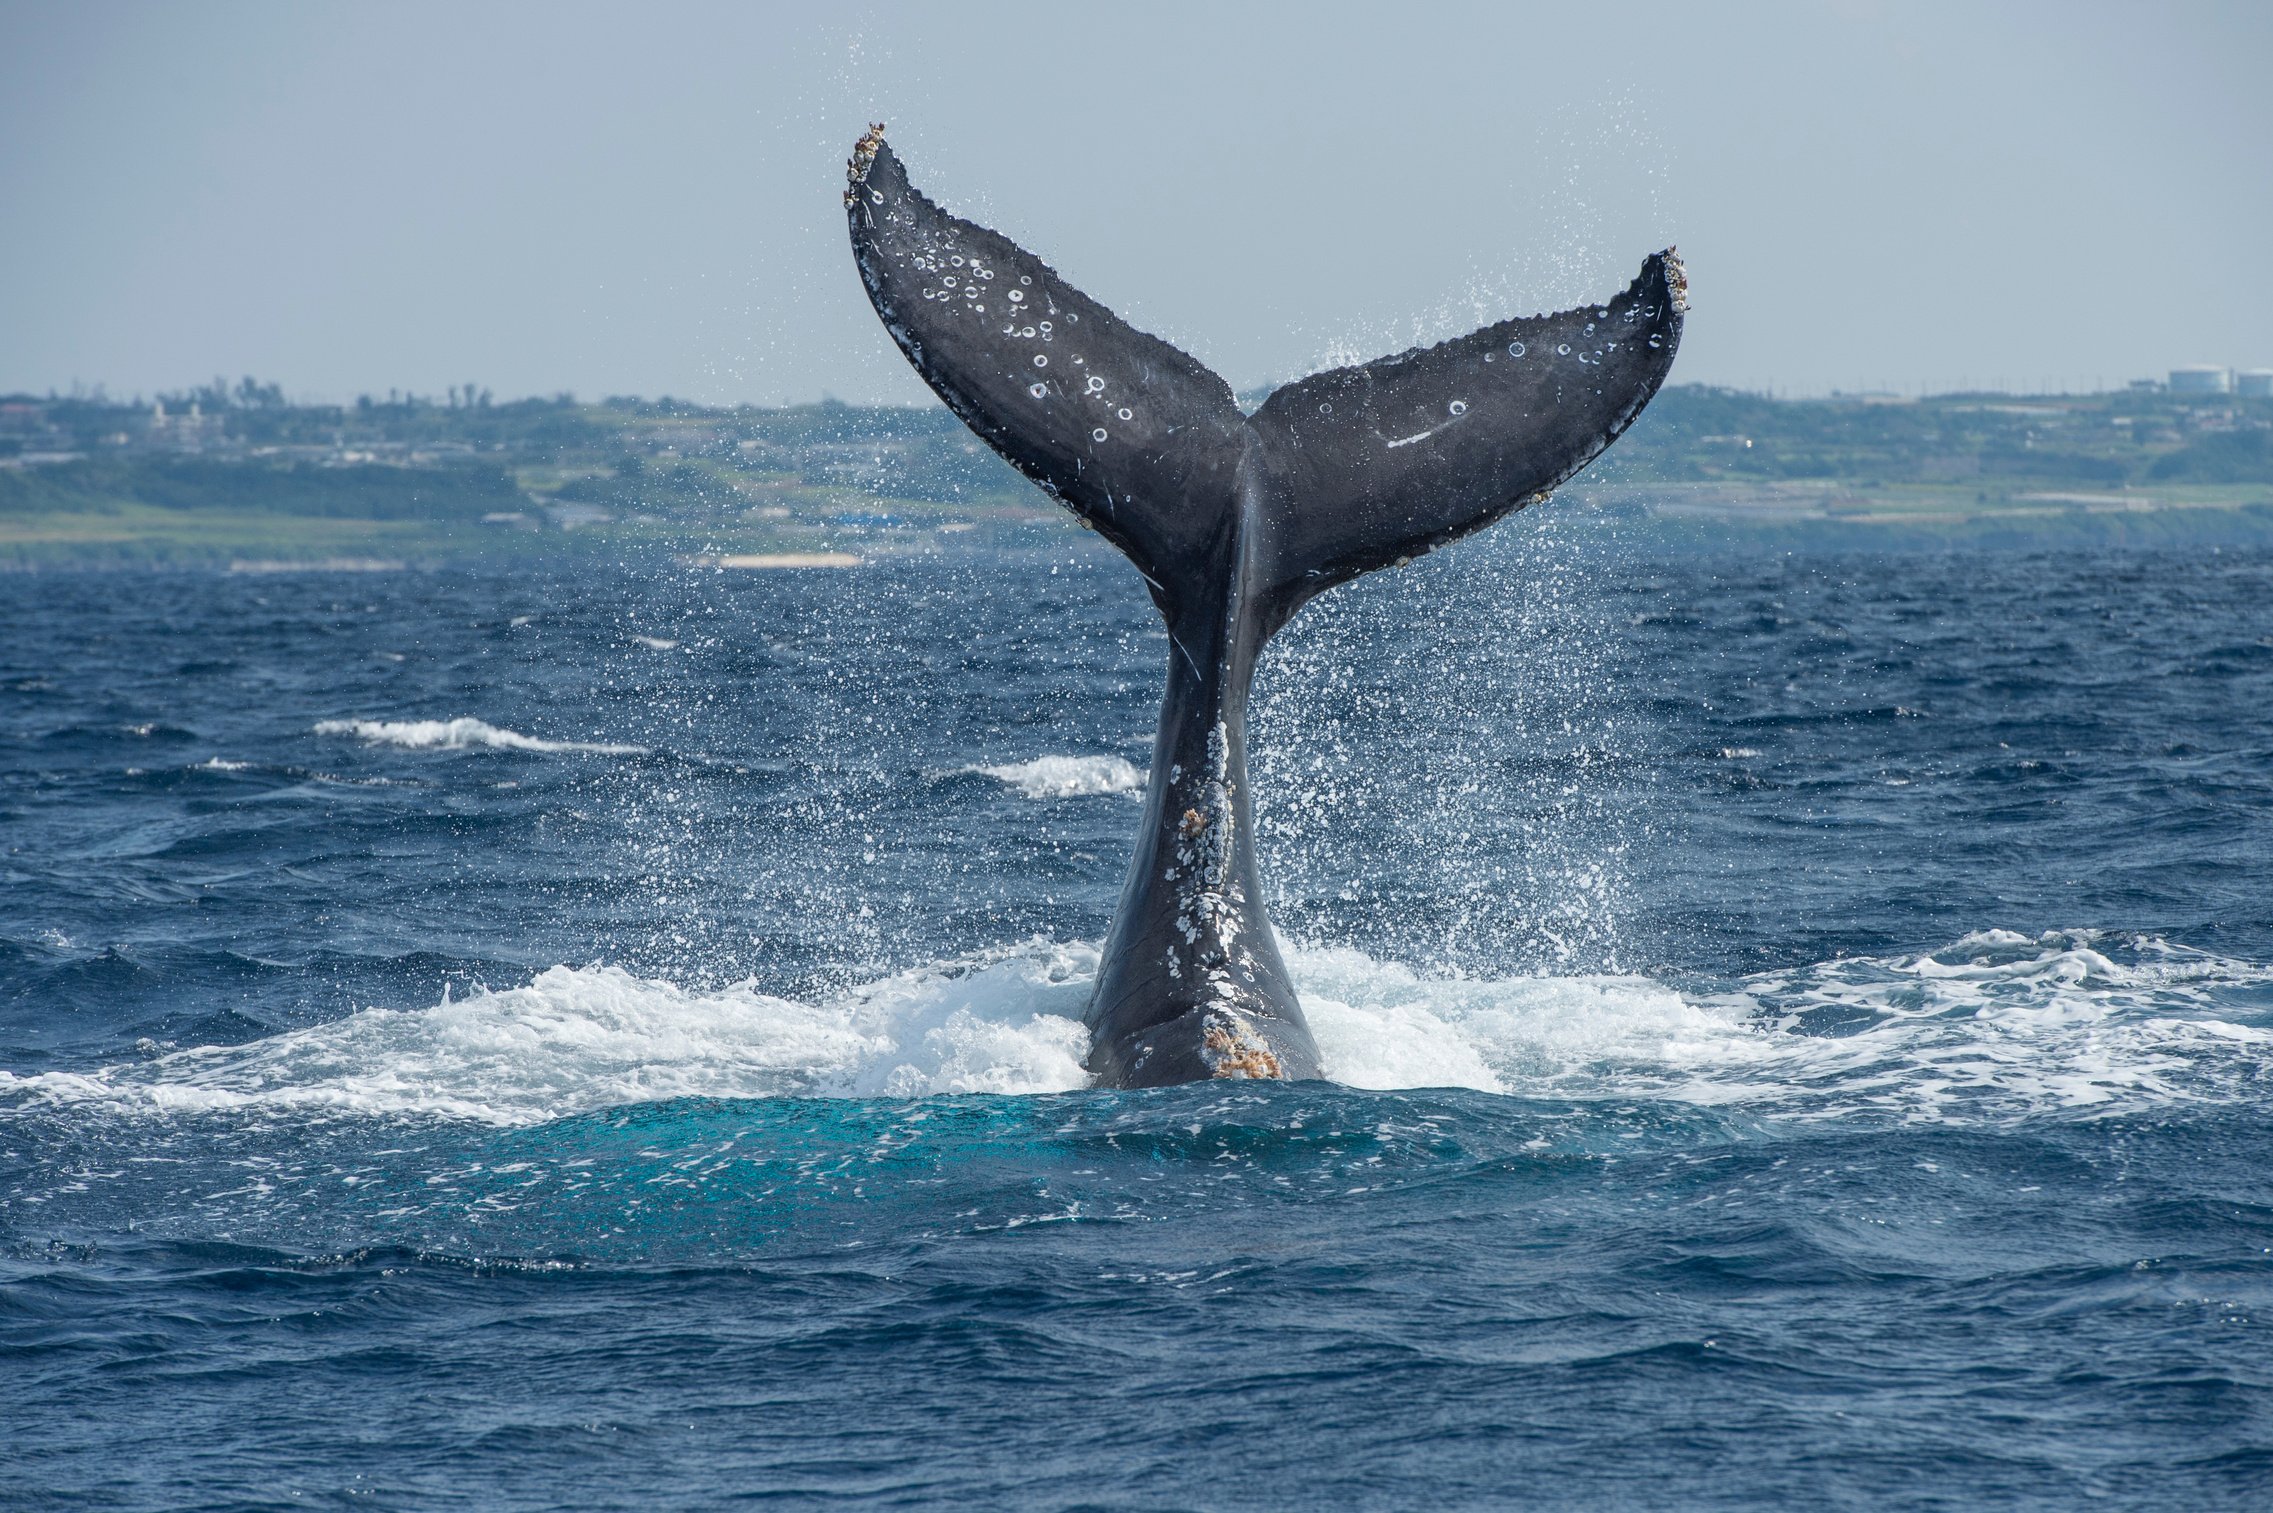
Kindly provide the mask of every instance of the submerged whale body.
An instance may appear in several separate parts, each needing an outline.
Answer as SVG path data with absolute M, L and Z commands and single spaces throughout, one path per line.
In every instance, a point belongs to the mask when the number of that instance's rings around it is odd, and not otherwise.
M 1171 639 L 1167 684 L 1139 838 L 1087 1011 L 1091 1070 L 1103 1086 L 1157 1086 L 1217 1078 L 1316 1079 L 1320 1060 L 1266 915 L 1255 855 L 1245 748 L 1247 697 L 1261 649 L 1307 600 L 1364 572 L 1401 563 L 1540 500 L 1614 441 L 1658 390 L 1676 353 L 1686 304 L 1684 271 L 1671 250 L 1649 258 L 1629 288 L 1602 304 L 1500 323 L 1450 341 L 1292 382 L 1244 416 L 1224 380 L 1179 349 L 1131 327 L 1002 235 L 945 213 L 914 188 L 876 126 L 856 144 L 845 199 L 855 260 L 879 316 L 918 373 L 983 440 L 1127 555 L 1147 582 Z

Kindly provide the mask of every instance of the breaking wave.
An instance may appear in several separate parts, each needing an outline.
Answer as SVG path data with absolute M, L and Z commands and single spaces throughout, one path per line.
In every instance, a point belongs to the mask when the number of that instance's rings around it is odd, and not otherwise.
M 2273 1034 L 2259 1022 L 2273 970 L 2143 938 L 1985 932 L 1924 956 L 1846 959 L 1748 978 L 1717 991 L 1685 992 L 1641 976 L 1432 979 L 1347 949 L 1296 949 L 1288 955 L 1330 1075 L 1362 1089 L 1458 1087 L 1533 1098 L 1650 1101 L 1740 1109 L 1756 1117 L 1994 1123 L 2047 1114 L 2096 1114 L 2229 1096 L 2264 1077 Z M 1094 947 L 1036 942 L 908 971 L 810 1003 L 740 986 L 694 991 L 606 966 L 552 968 L 520 988 L 481 992 L 416 1010 L 376 1009 L 240 1046 L 196 1048 L 84 1074 L 0 1075 L 0 1108 L 97 1104 L 125 1112 L 191 1113 L 242 1109 L 437 1116 L 499 1124 L 528 1124 L 614 1106 L 677 1098 L 852 1097 L 1063 1093 L 1085 1086 L 1083 1011 L 1097 962 Z
M 1022 763 L 974 767 L 967 769 L 994 778 L 1033 800 L 1108 794 L 1142 794 L 1146 783 L 1146 772 L 1120 757 L 1047 755 Z
M 581 753 L 611 755 L 646 755 L 649 749 L 644 746 L 610 743 L 547 740 L 494 726 L 478 719 L 463 717 L 449 720 L 382 721 L 347 719 L 323 720 L 313 727 L 314 734 L 354 736 L 370 744 L 416 749 L 456 750 L 482 748 L 549 753 Z

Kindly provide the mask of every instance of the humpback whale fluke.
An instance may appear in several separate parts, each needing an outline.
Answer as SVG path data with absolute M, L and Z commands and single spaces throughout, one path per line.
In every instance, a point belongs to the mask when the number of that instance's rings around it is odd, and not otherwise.
M 912 186 L 878 125 L 862 136 L 850 161 L 846 204 L 854 255 L 876 311 L 917 372 L 978 435 L 1132 559 L 1165 620 L 1171 643 L 1167 686 L 1139 838 L 1089 1006 L 1090 1067 L 1103 1086 L 1153 1086 L 1216 1078 L 1317 1078 L 1320 1061 L 1267 920 L 1254 850 L 1245 750 L 1247 696 L 1261 648 L 1308 599 L 1365 571 L 1406 561 L 1543 498 L 1619 436 L 1662 384 L 1680 340 L 1687 282 L 1672 250 L 1650 257 L 1628 289 L 1599 305 L 1498 323 L 1460 338 L 1289 383 L 1244 416 L 1223 379 L 1172 345 L 1133 328 L 999 233 L 945 213 Z

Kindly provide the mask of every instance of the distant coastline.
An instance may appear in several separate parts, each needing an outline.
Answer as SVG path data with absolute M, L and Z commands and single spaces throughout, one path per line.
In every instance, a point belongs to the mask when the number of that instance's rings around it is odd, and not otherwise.
M 941 409 L 862 408 L 830 403 L 777 409 L 709 408 L 673 401 L 540 399 L 497 404 L 469 385 L 444 403 L 399 396 L 347 406 L 290 406 L 275 387 L 248 382 L 142 404 L 24 395 L 0 396 L 0 569 L 165 567 L 274 570 L 334 564 L 428 566 L 651 555 L 728 562 L 832 562 L 1045 541 L 1077 526 Z M 1551 527 L 1606 531 L 1639 547 L 1897 549 L 2273 544 L 2273 398 L 2137 390 L 2085 396 L 1950 395 L 1909 401 L 1877 396 L 1794 401 L 1695 386 L 1668 388 L 1621 443 L 1556 498 Z

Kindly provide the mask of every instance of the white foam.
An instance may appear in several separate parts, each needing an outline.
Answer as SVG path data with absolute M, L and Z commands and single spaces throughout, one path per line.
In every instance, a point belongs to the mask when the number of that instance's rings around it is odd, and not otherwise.
M 1351 1085 L 1380 1089 L 1443 1086 L 1532 1094 L 1584 1093 L 1609 1084 L 1662 1079 L 1668 1069 L 1696 1064 L 1741 1064 L 1762 1054 L 1761 1035 L 1741 1011 L 1699 1005 L 1648 979 L 1626 976 L 1530 977 L 1490 980 L 1427 978 L 1345 948 L 1291 952 L 1290 961 L 1328 1074 Z
M 678 640 L 652 636 L 635 634 L 631 639 L 637 644 L 648 649 L 661 652 L 675 650 L 681 644 Z
M 1047 755 L 1022 763 L 974 767 L 967 770 L 990 776 L 1028 797 L 1036 800 L 1108 794 L 1142 794 L 1147 774 L 1124 759 L 1112 756 L 1081 756 Z
M 2123 963 L 2097 947 L 2113 943 L 2095 932 L 2051 932 L 2037 938 L 1990 930 L 1937 952 L 1894 958 L 1851 958 L 1750 977 L 1722 992 L 1685 995 L 1645 978 L 1613 976 L 1430 981 L 1350 951 L 1297 953 L 1291 960 L 1329 1072 L 1357 1086 L 1457 1085 L 1538 1097 L 1657 1099 L 1803 1119 L 1869 1117 L 1911 1122 L 2003 1122 L 2045 1113 L 2103 1113 L 2242 1095 L 2273 1046 L 2273 1030 L 2222 1018 L 2229 993 L 2273 983 L 2273 967 L 2223 959 L 2150 938 L 2122 941 Z
M 0 1075 L 0 1104 L 98 1104 L 124 1112 L 295 1111 L 364 1115 L 421 1114 L 502 1124 L 532 1123 L 602 1108 L 690 1096 L 744 1098 L 801 1094 L 910 1097 L 959 1093 L 1042 1093 L 1081 1087 L 1087 1036 L 1079 1021 L 1097 959 L 1093 948 L 1035 945 L 887 978 L 841 996 L 807 1004 L 743 986 L 694 992 L 607 966 L 551 968 L 522 988 L 474 994 L 418 1010 L 366 1009 L 336 1021 L 238 1046 L 191 1049 L 90 1074 Z
M 479 719 L 463 717 L 449 720 L 386 721 L 325 719 L 312 728 L 317 735 L 349 735 L 373 744 L 384 744 L 410 749 L 456 750 L 482 748 L 551 753 L 571 752 L 610 755 L 645 755 L 647 747 L 626 744 L 546 740 L 495 726 Z
M 1728 1107 L 1759 1118 L 1999 1123 L 2248 1096 L 2273 1050 L 2273 1031 L 2221 1017 L 2232 1000 L 2262 997 L 2273 970 L 2143 939 L 2118 943 L 2081 932 L 2028 937 L 1988 931 L 1926 956 L 1847 959 L 1752 977 L 1718 992 L 1686 995 L 1646 978 L 1622 975 L 1438 979 L 1343 948 L 1287 952 L 1329 1074 L 1363 1089 L 1459 1087 L 1537 1098 Z M 200 1048 L 86 1074 L 0 1075 L 0 1109 L 67 1105 L 161 1114 L 222 1110 L 419 1114 L 515 1125 L 661 1098 L 1056 1093 L 1084 1086 L 1082 1014 L 1095 973 L 1094 947 L 1036 942 L 893 975 L 848 992 L 801 1002 L 743 986 L 694 991 L 608 967 L 553 967 L 526 985 L 407 1010 L 378 1009 L 240 1046 Z

